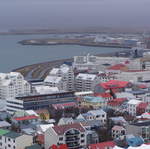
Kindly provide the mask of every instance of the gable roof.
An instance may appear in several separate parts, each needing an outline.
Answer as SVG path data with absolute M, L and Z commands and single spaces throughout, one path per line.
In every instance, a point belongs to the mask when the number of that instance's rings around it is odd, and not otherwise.
M 93 144 L 89 145 L 89 148 L 92 149 L 106 149 L 106 147 L 113 147 L 117 144 L 113 141 L 106 141 L 108 142 L 103 142 L 95 144 Z
M 71 129 L 76 129 L 80 131 L 81 132 L 85 132 L 85 130 L 80 123 L 72 123 L 74 124 L 62 125 L 59 126 L 57 125 L 53 127 L 52 127 L 55 132 L 59 135 L 62 135 L 67 131 Z
M 93 110 L 86 112 L 93 115 L 106 114 L 106 112 L 101 109 L 97 110 Z
M 13 132 L 11 131 L 3 135 L 6 137 L 13 138 L 14 139 L 22 135 L 19 133 Z
M 10 132 L 9 130 L 1 129 L 0 130 L 0 136 L 4 135 Z

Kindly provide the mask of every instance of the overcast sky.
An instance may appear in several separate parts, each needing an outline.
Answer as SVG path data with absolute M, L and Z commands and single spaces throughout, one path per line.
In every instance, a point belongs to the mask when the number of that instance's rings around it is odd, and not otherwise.
M 150 27 L 150 0 L 0 0 L 0 30 L 30 28 L 58 28 L 77 27 L 75 28 L 82 27 L 139 27 Z

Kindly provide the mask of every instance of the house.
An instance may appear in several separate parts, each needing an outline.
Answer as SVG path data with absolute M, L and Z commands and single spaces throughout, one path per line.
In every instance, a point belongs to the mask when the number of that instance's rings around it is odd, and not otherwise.
M 79 114 L 77 118 L 75 119 L 80 119 L 78 120 L 82 119 L 87 121 L 98 120 L 103 124 L 107 123 L 106 122 L 107 116 L 106 112 L 105 112 L 101 109 L 99 110 L 93 110 L 86 112 L 88 113 Z
M 86 145 L 86 131 L 82 126 L 80 123 L 73 123 L 75 124 L 63 125 L 51 127 L 45 132 L 45 149 L 50 149 L 48 148 L 52 146 L 53 145 L 57 145 L 66 144 L 68 148 L 73 148 L 73 149 L 81 147 L 85 147 Z
M 108 142 L 103 142 L 94 144 L 90 144 L 88 147 L 88 149 L 113 149 L 115 146 L 117 144 L 113 141 L 106 141 Z
M 50 119 L 50 114 L 48 110 L 46 109 L 40 109 L 35 111 L 39 116 L 42 120 L 46 120 Z
M 108 107 L 114 110 L 118 110 L 122 109 L 123 110 L 122 106 L 123 104 L 124 103 L 128 100 L 125 98 L 115 98 L 117 99 L 110 100 L 107 104 Z
M 124 135 L 126 134 L 126 132 L 125 128 L 121 126 L 115 125 L 112 129 L 111 133 L 112 131 L 112 138 L 114 138 L 114 139 Z
M 137 115 L 140 115 L 146 112 L 147 107 L 149 104 L 150 103 L 146 103 L 142 102 L 136 107 Z
M 62 125 L 73 124 L 74 122 L 75 121 L 71 118 L 67 118 L 63 117 L 59 120 L 58 125 Z
M 23 149 L 27 146 L 31 146 L 33 143 L 33 137 L 29 135 L 26 135 L 14 132 L 8 130 L 0 129 L 0 145 L 2 149 Z
M 0 121 L 0 128 L 7 129 L 9 129 L 11 126 L 11 124 L 6 121 Z
M 81 101 L 81 105 L 85 106 L 89 106 L 90 107 L 91 106 L 95 108 L 104 107 L 107 105 L 107 102 L 104 98 L 100 97 L 90 96 L 86 96 L 82 98 L 84 99 Z
M 142 101 L 134 99 L 133 99 L 127 102 L 127 110 L 130 115 L 135 116 L 136 116 L 137 111 L 137 107 Z
M 99 141 L 99 137 L 97 133 L 95 132 L 97 131 L 91 130 L 87 130 L 87 140 L 86 138 L 87 142 L 86 144 L 88 144 L 86 145 L 98 143 Z
M 111 117 L 110 120 L 114 123 L 112 124 L 124 126 L 128 123 L 127 122 L 124 118 L 125 117 L 119 116 L 117 117 Z
M 38 134 L 43 134 L 44 136 L 44 134 L 48 128 L 53 127 L 55 125 L 53 124 L 39 124 L 41 125 L 37 125 L 36 130 Z
M 25 124 L 29 124 L 38 122 L 39 118 L 38 116 L 33 115 L 29 115 L 29 116 L 15 117 L 12 118 L 12 122 L 19 125 Z

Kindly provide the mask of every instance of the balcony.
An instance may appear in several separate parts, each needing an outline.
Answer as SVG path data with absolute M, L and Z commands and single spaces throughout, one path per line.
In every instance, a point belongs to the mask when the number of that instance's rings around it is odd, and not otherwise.
M 65 141 L 69 143 L 70 142 L 75 142 L 75 143 L 79 141 L 81 139 L 77 137 L 67 137 Z
M 78 143 L 67 143 L 68 148 L 72 148 L 71 149 L 75 148 L 75 149 L 80 147 L 80 144 Z

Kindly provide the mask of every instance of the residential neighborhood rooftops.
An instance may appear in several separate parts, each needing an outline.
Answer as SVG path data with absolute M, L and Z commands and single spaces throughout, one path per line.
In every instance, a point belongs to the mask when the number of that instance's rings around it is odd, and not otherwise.
M 72 129 L 76 129 L 82 132 L 85 132 L 85 130 L 80 123 L 75 123 L 71 124 L 65 125 L 56 126 L 52 127 L 57 134 L 59 135 L 63 135 L 67 130 Z
M 105 99 L 101 97 L 87 96 L 85 96 L 84 99 L 86 102 L 97 103 L 106 101 L 105 100 Z
M 141 103 L 142 101 L 134 99 L 130 99 L 132 100 L 128 101 L 128 104 L 137 105 Z
M 125 130 L 125 128 L 121 126 L 115 125 L 112 129 L 112 130 L 116 130 L 120 131 Z
M 92 149 L 105 149 L 111 147 L 113 148 L 116 144 L 114 141 L 106 141 L 108 142 L 103 142 L 95 144 L 93 144 L 89 145 L 89 148 Z
M 113 88 L 111 89 L 116 88 L 124 88 L 128 86 L 129 82 L 127 81 L 114 80 L 110 80 L 110 81 L 102 83 L 99 84 L 105 89 L 110 89 Z
M 11 125 L 11 124 L 5 121 L 0 121 L 0 128 L 5 127 L 10 127 Z
M 34 115 L 30 115 L 28 116 L 18 117 L 12 118 L 17 121 L 29 120 L 34 119 L 38 119 L 39 117 Z
M 4 133 L 5 137 L 13 138 L 14 139 L 22 135 L 19 133 L 13 132 L 11 131 L 9 132 L 5 134 Z

